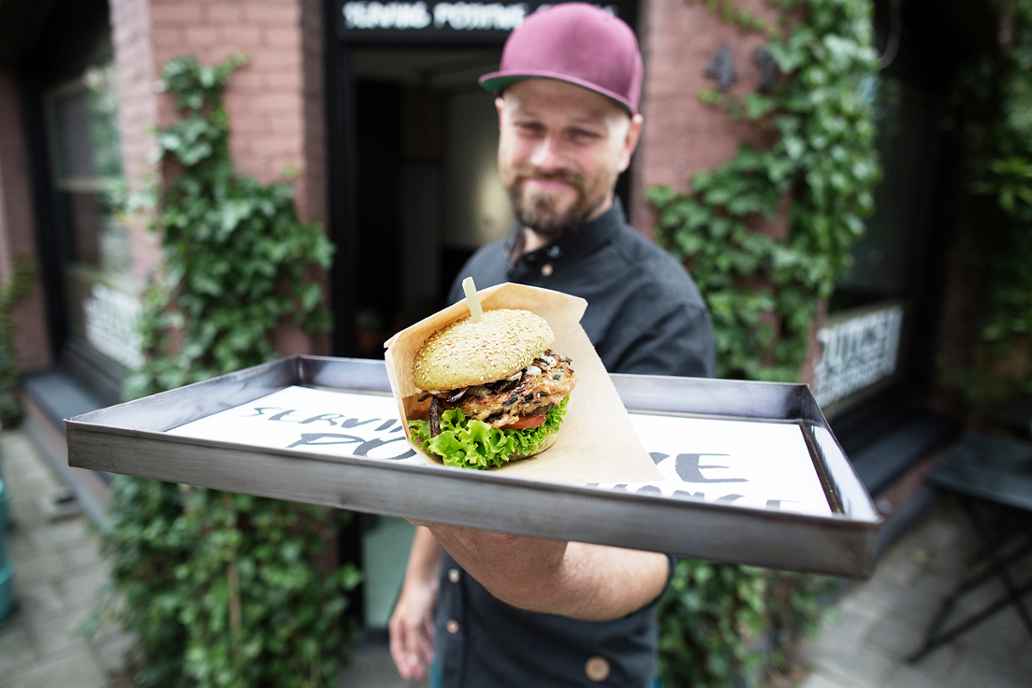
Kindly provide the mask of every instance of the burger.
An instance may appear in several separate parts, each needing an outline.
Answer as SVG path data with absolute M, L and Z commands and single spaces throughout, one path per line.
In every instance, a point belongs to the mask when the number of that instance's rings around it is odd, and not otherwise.
M 425 409 L 425 418 L 410 421 L 411 436 L 427 453 L 440 459 L 445 465 L 485 470 L 539 454 L 554 444 L 575 383 L 571 359 L 550 349 L 555 337 L 547 321 L 531 311 L 516 309 L 486 310 L 478 321 L 468 317 L 453 323 L 431 335 L 415 355 L 412 377 Z

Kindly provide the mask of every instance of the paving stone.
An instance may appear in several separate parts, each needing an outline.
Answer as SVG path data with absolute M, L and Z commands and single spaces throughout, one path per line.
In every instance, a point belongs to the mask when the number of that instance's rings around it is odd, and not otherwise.
M 92 532 L 87 528 L 84 517 L 52 523 L 45 527 L 34 529 L 32 536 L 38 548 L 48 552 L 58 552 L 86 541 L 92 536 Z
M 1032 650 L 1032 641 L 1015 608 L 1008 607 L 981 623 L 958 639 L 967 649 L 971 655 L 1002 662 L 1009 662 L 1023 650 Z M 962 608 L 961 614 L 969 613 L 968 608 Z M 1031 600 L 1025 606 L 1030 606 Z
M 46 616 L 26 614 L 24 621 L 34 644 L 41 656 L 55 655 L 63 652 L 79 644 L 85 640 L 84 625 L 92 618 L 93 610 L 86 608 L 60 614 Z
M 8 556 L 12 562 L 16 562 L 20 560 L 30 558 L 39 554 L 32 539 L 24 529 L 16 525 L 8 531 L 6 543 Z
M 800 688 L 849 688 L 851 687 L 838 681 L 822 673 L 816 672 L 810 675 L 800 684 Z
M 892 658 L 861 645 L 849 647 L 842 645 L 827 645 L 803 648 L 804 659 L 819 672 L 848 688 L 865 688 L 882 685 L 882 678 L 895 668 L 897 662 Z
M 76 570 L 92 568 L 103 562 L 100 551 L 101 547 L 99 539 L 90 538 L 82 542 L 72 544 L 60 553 L 66 565 L 69 570 Z
M 12 559 L 16 586 L 21 585 L 20 581 L 24 581 L 28 584 L 57 583 L 64 574 L 63 562 L 57 552 L 43 552 L 26 559 Z
M 894 615 L 885 617 L 872 626 L 864 639 L 864 643 L 880 652 L 896 659 L 902 659 L 914 651 L 921 643 L 924 636 L 925 627 L 915 619 L 905 617 L 901 615 Z
M 17 611 L 14 616 L 8 618 L 0 628 L 0 677 L 5 676 L 16 670 L 31 665 L 38 659 L 38 655 L 25 628 L 21 624 Z
M 69 608 L 78 609 L 85 607 L 94 607 L 101 598 L 110 594 L 111 586 L 111 580 L 106 566 L 98 566 L 78 572 L 72 571 L 57 583 Z
M 109 674 L 124 670 L 126 662 L 126 654 L 131 648 L 133 644 L 133 637 L 125 632 L 115 634 L 100 642 L 93 644 L 95 655 L 102 669 Z
M 354 686 L 374 686 L 378 688 L 416 688 L 425 687 L 426 682 L 403 681 L 398 674 L 386 648 L 377 644 L 370 644 L 358 648 L 352 656 L 351 662 L 342 672 L 338 681 L 339 688 L 350 688 Z
M 959 688 L 990 685 L 1000 688 L 1027 688 L 1032 682 L 1032 663 L 1022 662 L 1019 656 L 1007 662 L 992 661 L 979 656 L 972 656 L 959 667 L 955 673 L 944 685 Z M 992 677 L 992 684 L 987 681 L 987 677 Z
M 27 614 L 34 613 L 38 615 L 54 615 L 68 611 L 62 596 L 54 583 L 38 582 L 23 577 L 19 580 L 16 576 L 14 592 L 15 598 L 18 602 L 21 612 Z
M 81 642 L 61 655 L 49 657 L 27 670 L 16 673 L 7 677 L 7 684 L 12 688 L 105 688 L 107 680 L 85 642 Z

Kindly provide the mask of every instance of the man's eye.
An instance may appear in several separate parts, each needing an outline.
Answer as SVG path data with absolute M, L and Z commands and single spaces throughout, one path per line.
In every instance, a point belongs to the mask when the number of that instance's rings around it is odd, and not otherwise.
M 574 141 L 581 142 L 589 142 L 598 138 L 598 134 L 592 131 L 580 129 L 574 129 L 570 131 L 570 136 Z
M 544 129 L 540 124 L 531 122 L 517 122 L 516 125 L 517 129 L 522 133 L 529 134 L 538 134 Z

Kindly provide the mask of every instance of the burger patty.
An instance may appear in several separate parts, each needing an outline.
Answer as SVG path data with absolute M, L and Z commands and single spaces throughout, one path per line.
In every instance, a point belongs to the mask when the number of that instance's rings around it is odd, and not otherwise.
M 574 388 L 574 373 L 571 359 L 557 354 L 551 350 L 547 350 L 530 365 L 504 380 L 434 394 L 435 406 L 442 411 L 449 408 L 458 408 L 468 417 L 484 421 L 495 427 L 503 427 L 515 423 L 524 417 L 544 414 L 550 406 L 560 403 Z

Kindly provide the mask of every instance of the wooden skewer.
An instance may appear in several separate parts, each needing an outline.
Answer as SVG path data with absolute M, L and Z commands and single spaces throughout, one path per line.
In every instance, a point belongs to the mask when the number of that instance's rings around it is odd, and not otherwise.
M 465 299 L 471 315 L 473 322 L 478 322 L 481 320 L 483 313 L 473 278 L 471 276 L 465 278 L 462 282 L 462 287 L 465 294 Z

